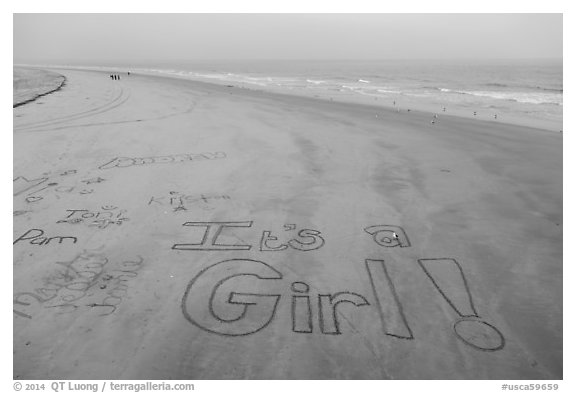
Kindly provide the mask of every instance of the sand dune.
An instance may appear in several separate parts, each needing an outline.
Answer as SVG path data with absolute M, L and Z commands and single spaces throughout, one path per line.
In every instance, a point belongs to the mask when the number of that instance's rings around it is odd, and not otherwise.
M 59 70 L 68 80 L 64 89 L 14 109 L 14 379 L 562 379 L 562 135 L 531 128 L 440 116 L 432 126 L 430 113 L 385 111 L 366 106 L 279 95 L 175 79 L 134 75 L 113 82 L 106 73 Z
M 24 68 L 14 68 L 13 75 L 13 107 L 23 105 L 45 95 L 53 93 L 65 85 L 65 76 L 47 70 Z

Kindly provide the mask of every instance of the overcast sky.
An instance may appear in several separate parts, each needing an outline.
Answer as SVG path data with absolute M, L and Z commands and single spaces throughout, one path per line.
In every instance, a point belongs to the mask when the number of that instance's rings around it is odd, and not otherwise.
M 562 58 L 562 14 L 556 14 L 14 14 L 14 63 L 62 63 L 66 62 L 97 63 L 226 59 L 362 59 L 462 58 Z

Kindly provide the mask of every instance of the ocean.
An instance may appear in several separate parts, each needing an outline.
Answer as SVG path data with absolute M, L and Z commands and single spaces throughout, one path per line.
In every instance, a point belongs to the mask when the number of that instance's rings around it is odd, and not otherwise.
M 333 61 L 261 61 L 216 61 L 156 63 L 123 65 L 119 68 L 149 73 L 154 73 L 215 83 L 314 97 L 322 99 L 367 103 L 378 106 L 391 107 L 399 111 L 422 110 L 438 114 L 449 114 L 492 121 L 513 123 L 556 131 L 562 131 L 563 103 L 563 66 L 561 60 L 477 60 L 473 61 L 423 60 Z

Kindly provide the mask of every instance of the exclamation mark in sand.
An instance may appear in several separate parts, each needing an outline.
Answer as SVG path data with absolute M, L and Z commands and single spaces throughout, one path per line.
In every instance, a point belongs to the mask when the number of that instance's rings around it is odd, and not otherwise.
M 434 286 L 454 311 L 461 317 L 455 321 L 453 328 L 457 337 L 467 344 L 478 350 L 489 351 L 495 351 L 504 348 L 505 340 L 503 336 L 497 328 L 481 320 L 475 307 L 471 293 L 463 269 L 456 260 L 449 258 L 443 258 L 439 259 L 419 259 L 418 262 Z
M 368 274 L 383 328 L 385 334 L 391 336 L 404 339 L 414 339 L 413 334 L 408 324 L 393 282 L 386 266 L 386 261 L 380 260 L 366 259 L 365 263 Z

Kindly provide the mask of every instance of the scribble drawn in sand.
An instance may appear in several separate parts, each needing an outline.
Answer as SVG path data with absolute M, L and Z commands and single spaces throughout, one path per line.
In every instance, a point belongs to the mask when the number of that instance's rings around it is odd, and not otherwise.
M 280 280 L 284 277 L 280 272 L 264 262 L 248 259 L 229 259 L 212 265 L 202 270 L 191 280 L 186 289 L 181 304 L 183 314 L 187 320 L 200 329 L 223 336 L 244 336 L 256 333 L 270 324 L 274 318 L 281 294 L 267 293 L 245 293 L 231 292 L 225 304 L 235 305 L 224 314 L 221 310 L 218 314 L 214 309 L 214 304 L 218 298 L 222 303 L 222 299 L 217 297 L 218 289 L 229 280 L 235 280 L 250 277 L 255 277 L 261 280 Z M 209 313 L 204 312 L 208 307 Z
M 126 157 L 117 157 L 99 167 L 99 169 L 104 170 L 114 168 L 124 168 L 139 165 L 137 166 L 156 164 L 162 164 L 209 160 L 222 159 L 226 158 L 226 153 L 222 152 L 215 152 L 213 153 L 187 154 L 179 154 L 166 156 L 148 157 L 136 157 L 132 158 Z
M 57 244 L 66 244 L 65 240 L 71 240 L 73 244 L 77 242 L 77 238 L 73 236 L 51 236 L 53 237 L 43 236 L 46 233 L 41 229 L 30 229 L 20 236 L 20 237 L 13 241 L 13 246 L 20 242 L 29 241 L 29 244 L 37 245 L 41 246 L 51 244 L 55 240 L 57 240 Z
M 183 226 L 194 227 L 203 227 L 205 228 L 202 240 L 198 243 L 188 243 L 174 244 L 171 249 L 180 250 L 203 251 L 215 251 L 250 250 L 252 245 L 224 244 L 218 243 L 218 238 L 225 228 L 248 228 L 252 226 L 253 221 L 241 221 L 235 222 L 231 221 L 229 222 L 187 222 L 183 224 Z
M 419 259 L 418 263 L 447 304 L 460 316 L 453 324 L 453 329 L 456 335 L 461 341 L 477 350 L 488 351 L 495 351 L 503 349 L 505 345 L 505 339 L 503 335 L 497 328 L 481 319 L 474 304 L 473 299 L 466 277 L 462 268 L 456 260 L 451 258 L 434 258 L 430 259 Z
M 404 339 L 414 339 L 413 333 L 404 314 L 403 307 L 395 288 L 392 278 L 386 266 L 386 260 L 381 260 L 365 259 L 365 265 L 376 302 L 377 309 L 382 325 L 385 334 L 394 337 Z
M 398 226 L 390 225 L 377 225 L 365 228 L 364 231 L 373 236 L 374 240 L 378 245 L 386 247 L 394 247 L 398 246 L 403 247 L 410 247 L 410 242 L 408 237 L 404 229 Z
M 40 177 L 42 178 L 28 180 L 25 176 L 17 176 L 13 181 L 13 195 L 16 196 L 21 194 L 34 188 L 48 180 L 48 177 Z
M 92 211 L 87 209 L 66 209 L 66 217 L 59 220 L 55 223 L 62 223 L 75 224 L 84 223 L 89 226 L 95 226 L 101 229 L 105 229 L 111 225 L 120 225 L 124 222 L 130 220 L 123 215 L 128 211 L 125 209 L 119 209 L 114 206 L 102 206 L 100 210 L 96 210 Z
M 137 277 L 145 259 L 139 256 L 133 260 L 122 260 L 117 263 L 112 262 L 102 254 L 96 253 L 84 252 L 71 260 L 64 262 L 56 262 L 57 268 L 43 279 L 43 285 L 35 288 L 29 292 L 18 292 L 13 295 L 14 315 L 24 318 L 31 319 L 43 309 L 54 309 L 60 314 L 66 314 L 81 310 L 89 311 L 93 309 L 98 311 L 98 316 L 108 316 L 115 312 L 126 296 L 131 282 Z

